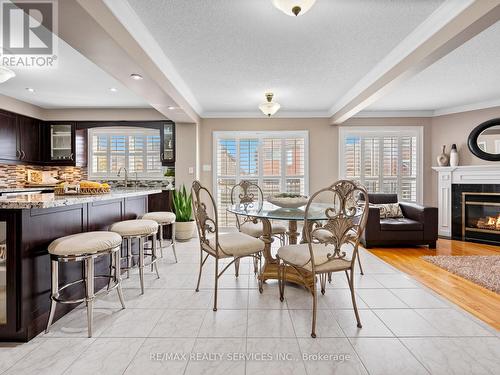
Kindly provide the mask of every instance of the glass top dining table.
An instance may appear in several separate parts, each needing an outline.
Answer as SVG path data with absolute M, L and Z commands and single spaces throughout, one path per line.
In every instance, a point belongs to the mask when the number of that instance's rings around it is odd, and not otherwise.
M 255 206 L 251 204 L 246 206 L 242 204 L 229 206 L 227 211 L 237 215 L 248 217 L 262 223 L 263 229 L 261 238 L 265 244 L 263 253 L 265 261 L 259 277 L 265 282 L 268 279 L 278 279 L 278 262 L 271 252 L 271 246 L 273 239 L 271 220 L 277 220 L 288 221 L 288 227 L 287 238 L 290 245 L 296 244 L 299 234 L 297 230 L 297 222 L 305 220 L 305 206 L 297 208 L 281 208 L 265 201 L 261 207 Z M 308 212 L 308 220 L 319 221 L 328 219 L 325 212 L 332 204 L 312 203 Z M 313 286 L 314 279 L 313 275 L 308 276 L 304 282 L 304 276 L 300 276 L 292 269 L 287 268 L 285 276 L 286 280 L 303 285 L 306 283 Z
M 305 211 L 306 205 L 298 208 L 281 208 L 268 202 L 264 202 L 261 208 L 250 205 L 246 206 L 242 204 L 229 206 L 226 211 L 239 215 L 258 218 L 262 219 L 263 218 L 270 220 L 304 221 L 305 217 Z M 312 203 L 308 215 L 308 220 L 326 220 L 327 218 L 325 212 L 327 208 L 331 207 L 331 204 L 321 203 Z

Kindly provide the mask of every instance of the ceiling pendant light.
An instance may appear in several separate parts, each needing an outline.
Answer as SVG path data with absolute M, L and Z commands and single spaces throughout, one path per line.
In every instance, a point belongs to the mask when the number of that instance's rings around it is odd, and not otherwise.
M 275 114 L 280 108 L 280 104 L 272 101 L 274 94 L 269 92 L 265 94 L 265 96 L 267 100 L 268 101 L 259 105 L 259 109 L 267 116 L 269 117 Z
M 304 14 L 311 9 L 314 4 L 316 0 L 272 0 L 273 5 L 280 10 L 286 14 L 290 16 L 298 16 Z
M 8 80 L 16 76 L 16 74 L 10 69 L 6 67 L 2 66 L 0 66 L 0 83 L 6 82 Z

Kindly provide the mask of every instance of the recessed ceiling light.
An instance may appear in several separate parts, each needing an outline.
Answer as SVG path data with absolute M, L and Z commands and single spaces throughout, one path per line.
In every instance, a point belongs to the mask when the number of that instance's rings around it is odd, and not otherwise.
M 173 106 L 168 106 L 168 108 L 167 106 L 168 110 L 174 110 L 179 109 L 179 107 Z
M 141 80 L 144 78 L 139 74 L 134 73 L 130 75 L 130 79 L 131 78 L 135 80 Z
M 27 87 L 26 90 L 31 93 L 34 93 L 35 91 L 33 88 Z
M 113 92 L 117 92 L 118 90 L 116 88 L 112 87 L 108 89 L 110 90 L 109 91 Z

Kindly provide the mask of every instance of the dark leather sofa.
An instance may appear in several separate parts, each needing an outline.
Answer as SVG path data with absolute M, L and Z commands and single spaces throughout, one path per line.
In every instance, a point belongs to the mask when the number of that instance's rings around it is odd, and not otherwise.
M 380 219 L 380 209 L 375 207 L 370 207 L 367 222 L 366 228 L 362 236 L 361 241 L 365 248 L 376 247 L 413 245 L 428 245 L 430 249 L 435 249 L 438 236 L 438 209 L 435 207 L 425 207 L 418 204 L 399 202 L 404 218 L 392 218 Z M 397 203 L 398 199 L 397 194 L 390 194 L 374 193 L 369 195 L 369 203 L 376 204 Z

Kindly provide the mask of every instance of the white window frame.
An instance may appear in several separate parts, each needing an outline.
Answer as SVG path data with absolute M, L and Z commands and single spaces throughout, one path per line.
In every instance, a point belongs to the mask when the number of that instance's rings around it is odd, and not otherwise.
M 87 153 L 88 159 L 88 176 L 89 180 L 101 180 L 105 179 L 114 180 L 118 179 L 118 174 L 109 172 L 111 160 L 111 151 L 110 142 L 108 141 L 106 153 L 108 168 L 108 173 L 98 173 L 93 171 L 93 141 L 94 135 L 122 135 L 133 136 L 137 135 L 148 136 L 160 136 L 160 149 L 158 152 L 158 157 L 160 158 L 161 148 L 161 134 L 158 129 L 134 127 L 123 127 L 99 127 L 88 129 L 88 149 Z M 137 173 L 137 177 L 139 177 L 143 180 L 158 180 L 163 178 L 163 174 L 160 160 L 160 171 L 156 173 L 147 172 Z M 128 167 L 129 163 L 129 155 L 128 144 L 126 141 L 125 164 L 130 177 L 135 177 L 136 172 L 132 172 Z M 147 164 L 147 158 L 148 152 L 143 152 L 143 162 L 146 167 Z M 144 146 L 147 147 L 147 141 Z
M 358 126 L 343 126 L 339 128 L 339 174 L 340 178 L 346 178 L 346 168 L 344 154 L 345 156 L 345 139 L 349 136 L 353 136 L 368 137 L 372 136 L 376 137 L 393 136 L 415 136 L 417 139 L 417 169 L 416 182 L 417 190 L 416 195 L 417 203 L 421 204 L 423 201 L 423 151 L 424 147 L 423 142 L 423 126 L 368 126 L 364 127 Z M 399 172 L 398 174 L 398 197 L 402 196 L 399 190 L 401 187 Z M 380 172 L 380 180 L 383 180 L 382 169 Z M 398 171 L 400 171 L 400 161 L 398 158 Z M 401 142 L 399 138 L 399 143 Z
M 218 201 L 217 178 L 233 178 L 233 176 L 219 176 L 217 169 L 217 143 L 219 139 L 236 139 L 236 140 L 252 138 L 252 139 L 259 138 L 259 140 L 266 138 L 278 138 L 282 139 L 297 138 L 304 138 L 304 194 L 308 196 L 309 188 L 309 131 L 258 131 L 254 132 L 244 131 L 214 131 L 212 134 L 213 143 L 212 141 L 212 182 L 215 202 Z M 282 147 L 281 154 L 281 187 L 286 186 L 286 152 L 285 147 Z M 264 179 L 272 179 L 274 176 L 261 176 L 262 171 L 263 157 L 259 158 L 259 176 L 256 178 L 249 176 L 245 179 L 258 180 L 258 185 L 262 186 Z M 237 142 L 237 153 L 236 174 L 235 179 L 237 184 L 241 181 L 239 171 L 240 167 L 239 158 L 239 142 Z M 259 148 L 263 146 L 259 143 Z M 288 178 L 293 178 L 293 176 L 288 176 Z

